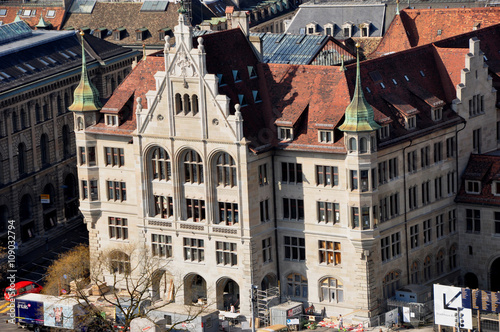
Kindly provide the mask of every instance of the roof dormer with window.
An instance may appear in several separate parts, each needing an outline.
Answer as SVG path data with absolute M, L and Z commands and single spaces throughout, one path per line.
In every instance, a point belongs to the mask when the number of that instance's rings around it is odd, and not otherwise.
M 291 127 L 278 127 L 278 139 L 282 141 L 292 141 L 293 139 L 293 128 Z
M 326 23 L 323 28 L 324 32 L 325 35 L 332 36 L 335 34 L 335 24 L 333 23 Z
M 317 28 L 317 24 L 316 22 L 312 22 L 306 25 L 306 34 L 309 35 L 316 34 Z
M 342 36 L 346 38 L 349 38 L 353 36 L 353 23 L 348 21 L 349 22 L 345 22 L 342 26 L 342 32 L 343 32 Z
M 371 24 L 370 22 L 364 22 L 360 24 L 361 33 L 361 37 L 368 37 L 370 36 L 370 32 Z

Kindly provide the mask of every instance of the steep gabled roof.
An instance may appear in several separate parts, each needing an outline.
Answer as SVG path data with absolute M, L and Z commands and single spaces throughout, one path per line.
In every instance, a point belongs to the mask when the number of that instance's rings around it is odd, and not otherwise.
M 400 15 L 396 15 L 378 47 L 370 56 L 379 56 L 434 42 L 482 28 L 497 24 L 500 20 L 500 7 L 482 7 L 480 8 L 452 8 L 430 9 L 405 9 L 400 12 Z
M 52 29 L 57 30 L 61 29 L 65 14 L 65 9 L 61 6 L 42 6 L 44 7 L 18 4 L 20 5 L 12 5 L 12 2 L 8 5 L 4 5 L 0 3 L 0 20 L 4 24 L 13 23 L 17 16 L 33 28 L 40 22 L 41 16 L 47 24 L 51 23 Z

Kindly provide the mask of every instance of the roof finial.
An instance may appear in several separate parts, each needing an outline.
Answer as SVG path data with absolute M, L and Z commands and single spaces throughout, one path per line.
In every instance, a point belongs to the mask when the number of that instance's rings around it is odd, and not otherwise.
M 346 70 L 344 64 L 344 56 L 342 53 L 341 58 L 341 65 L 339 69 L 339 71 L 344 71 Z
M 399 7 L 399 0 L 396 0 L 397 7 L 396 8 L 396 15 L 399 15 L 400 14 Z
M 187 11 L 184 6 L 184 1 L 182 0 L 180 2 L 181 7 L 180 5 L 180 9 L 179 7 L 178 12 L 182 14 L 186 14 L 187 12 Z
M 144 42 L 142 46 L 143 48 L 143 59 L 141 60 L 146 61 L 147 58 L 146 49 L 145 43 Z
M 374 113 L 373 109 L 367 101 L 364 96 L 361 84 L 361 80 L 359 54 L 360 42 L 356 43 L 357 52 L 356 79 L 355 88 L 351 102 L 346 109 L 345 114 L 345 119 L 343 123 L 338 129 L 342 131 L 358 132 L 367 131 L 371 131 L 379 129 L 381 127 L 374 121 Z
M 74 92 L 74 103 L 67 108 L 71 111 L 96 111 L 101 110 L 102 106 L 99 99 L 99 94 L 97 89 L 92 83 L 89 79 L 86 66 L 86 61 L 84 43 L 84 33 L 81 29 L 80 31 L 82 50 L 82 72 L 80 81 Z

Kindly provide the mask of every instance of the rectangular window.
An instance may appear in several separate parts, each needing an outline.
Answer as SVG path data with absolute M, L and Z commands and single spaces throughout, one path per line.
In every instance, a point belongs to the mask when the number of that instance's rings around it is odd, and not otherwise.
M 410 245 L 411 249 L 413 249 L 419 247 L 419 225 L 417 224 L 418 225 L 410 226 Z
M 434 163 L 436 163 L 442 161 L 443 157 L 442 156 L 442 142 L 438 142 L 434 144 Z
M 204 240 L 200 239 L 188 238 L 183 238 L 183 242 L 184 258 L 185 261 L 200 262 L 204 261 Z
M 327 186 L 331 187 L 338 186 L 338 167 L 334 166 L 316 166 L 316 181 L 317 185 L 323 186 Z
M 408 166 L 408 172 L 411 173 L 416 172 L 417 170 L 417 152 L 416 150 L 414 151 L 408 152 L 407 156 Z
M 369 229 L 371 228 L 370 221 L 370 208 L 368 207 L 362 207 L 361 210 L 361 221 L 362 225 L 361 225 L 363 230 Z
M 456 210 L 457 209 L 455 209 L 448 211 L 449 234 L 450 233 L 455 233 L 457 230 Z
M 455 171 L 454 171 L 447 173 L 447 191 L 448 195 L 454 194 L 456 191 Z
M 431 147 L 427 146 L 423 148 L 421 148 L 421 166 L 422 168 L 427 167 L 430 165 L 430 148 Z
M 397 216 L 398 214 L 399 216 L 399 194 L 397 193 L 390 195 L 390 217 L 392 218 Z
M 88 199 L 88 184 L 87 180 L 83 180 L 81 181 L 82 191 L 82 199 Z
M 358 174 L 357 170 L 351 170 L 350 172 L 351 186 L 351 190 L 357 190 L 358 188 Z
M 372 190 L 378 189 L 377 188 L 377 168 L 372 168 L 371 170 L 372 182 L 371 180 L 372 186 Z
M 450 158 L 454 157 L 455 153 L 455 137 L 451 137 L 446 139 L 446 154 L 447 158 Z
M 476 153 L 480 154 L 481 152 L 481 130 L 480 128 L 473 131 L 473 151 Z
M 380 222 L 383 222 L 389 219 L 389 212 L 388 197 L 385 197 L 380 200 L 380 209 L 379 207 L 380 215 Z
M 305 261 L 305 239 L 303 238 L 296 237 L 284 236 L 284 244 L 285 256 L 285 260 L 300 261 Z
M 472 209 L 466 209 L 466 232 L 471 233 L 480 233 L 480 210 Z
M 494 233 L 496 234 L 500 234 L 500 212 L 494 212 L 495 224 L 494 229 Z
M 351 207 L 351 211 L 352 225 L 353 228 L 359 228 L 359 208 L 357 207 Z
M 85 147 L 79 147 L 79 157 L 80 163 L 78 164 L 82 165 L 85 165 L 86 163 L 86 154 Z
M 418 194 L 417 190 L 417 186 L 413 186 L 408 189 L 409 205 L 409 209 L 412 210 L 418 207 L 417 198 L 417 194 Z
M 237 244 L 235 243 L 216 241 L 216 248 L 217 264 L 227 266 L 233 266 L 237 265 Z
M 280 127 L 278 129 L 279 136 L 278 138 L 282 141 L 288 141 L 293 139 L 292 130 L 292 128 Z
M 325 202 L 317 202 L 318 216 L 318 222 L 332 223 L 334 224 L 339 222 L 340 220 L 339 203 Z
M 303 220 L 304 218 L 304 204 L 303 200 L 295 199 L 283 198 L 283 218 L 286 219 L 297 221 L 298 220 Z
M 360 173 L 360 187 L 362 192 L 365 192 L 369 190 L 369 171 L 367 170 L 361 170 Z
M 302 183 L 302 166 L 301 164 L 293 163 L 281 162 L 282 168 L 282 182 L 285 183 L 291 184 Z
M 267 163 L 258 166 L 259 180 L 259 186 L 264 186 L 269 184 L 268 177 L 267 167 Z
M 421 186 L 422 186 L 422 204 L 425 205 L 429 203 L 430 203 L 430 181 L 425 181 L 427 182 L 423 182 Z
M 173 201 L 172 197 L 155 195 L 154 197 L 155 205 L 155 217 L 160 218 L 168 218 L 173 217 Z
M 383 140 L 384 139 L 388 138 L 390 133 L 389 126 L 390 125 L 383 125 L 378 131 L 379 139 Z
M 230 226 L 234 224 L 237 224 L 239 220 L 239 216 L 238 205 L 237 203 L 219 202 L 219 222 L 220 224 L 224 224 L 228 226 Z
M 437 200 L 442 198 L 442 177 L 436 177 L 434 183 L 435 195 L 435 199 Z
M 407 118 L 406 119 L 407 125 L 407 129 L 412 129 L 416 128 L 416 116 L 411 116 Z
M 444 216 L 445 215 L 441 214 L 437 216 L 436 217 L 436 238 L 438 238 L 438 239 L 444 236 Z
M 382 261 L 386 261 L 391 259 L 400 255 L 401 251 L 401 243 L 400 234 L 399 232 L 383 238 L 381 240 L 381 251 Z
M 469 101 L 469 116 L 473 116 L 484 113 L 484 96 L 477 94 L 472 97 Z
M 125 201 L 126 199 L 126 186 L 125 182 L 111 181 L 107 181 L 108 193 L 108 200 L 121 201 Z
M 128 238 L 128 222 L 126 218 L 110 217 L 108 217 L 109 238 L 112 239 L 127 240 Z
M 204 200 L 192 199 L 186 199 L 187 215 L 187 219 L 191 219 L 190 220 L 195 222 L 204 221 L 205 219 L 205 202 Z
M 465 185 L 466 193 L 473 194 L 479 194 L 480 192 L 480 182 L 478 181 L 465 180 Z
M 157 234 L 152 234 L 152 255 L 154 256 L 166 258 L 171 258 L 172 256 L 172 237 L 167 235 Z
M 117 166 L 119 167 L 124 166 L 124 150 L 123 148 L 119 148 L 105 147 L 105 153 L 106 159 L 105 157 L 106 162 L 106 166 Z
M 398 177 L 398 160 L 397 158 L 393 158 L 389 160 L 389 180 L 392 180 Z
M 96 180 L 90 180 L 90 200 L 93 201 L 97 201 L 98 199 L 98 181 Z
M 387 182 L 388 181 L 387 168 L 387 161 L 383 161 L 383 162 L 378 163 L 378 175 L 379 185 L 381 185 Z
M 88 157 L 88 162 L 89 166 L 95 166 L 96 164 L 96 160 L 95 147 L 87 147 Z
M 260 221 L 262 222 L 266 222 L 270 220 L 269 213 L 269 199 L 268 199 L 261 201 L 259 205 L 260 205 Z
M 431 219 L 430 219 L 423 221 L 423 243 L 426 244 L 430 242 L 431 240 Z
M 333 131 L 329 131 L 319 130 L 319 142 L 324 143 L 332 143 L 333 141 Z
M 262 249 L 263 259 L 263 263 L 267 263 L 272 262 L 272 246 L 271 237 L 270 237 L 263 240 L 262 241 Z
M 341 265 L 341 242 L 337 242 L 320 240 L 318 241 L 319 253 L 319 260 L 320 264 L 333 265 Z

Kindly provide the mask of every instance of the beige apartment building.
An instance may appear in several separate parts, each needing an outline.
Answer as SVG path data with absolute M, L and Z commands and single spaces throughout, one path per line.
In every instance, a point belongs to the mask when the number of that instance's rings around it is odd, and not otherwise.
M 385 311 L 385 301 L 406 285 L 459 284 L 463 283 L 463 269 L 458 258 L 461 233 L 465 232 L 465 221 L 454 201 L 470 154 L 497 150 L 496 94 L 487 62 L 499 56 L 492 51 L 498 25 L 447 40 L 341 68 L 303 65 L 263 64 L 245 34 L 239 28 L 194 38 L 182 12 L 175 30 L 176 46 L 166 39 L 164 52 L 143 59 L 102 108 L 97 102 L 90 108 L 71 107 L 74 112 L 81 210 L 88 225 L 93 257 L 106 250 L 121 250 L 130 244 L 140 245 L 142 254 L 130 257 L 123 251 L 118 271 L 147 253 L 168 264 L 151 290 L 152 298 L 191 304 L 206 300 L 222 311 L 234 303 L 247 318 L 251 311 L 249 295 L 252 284 L 263 290 L 280 285 L 279 299 L 300 301 L 332 316 L 340 314 L 353 321 L 364 321 Z M 181 289 L 173 298 L 170 288 L 177 286 Z

